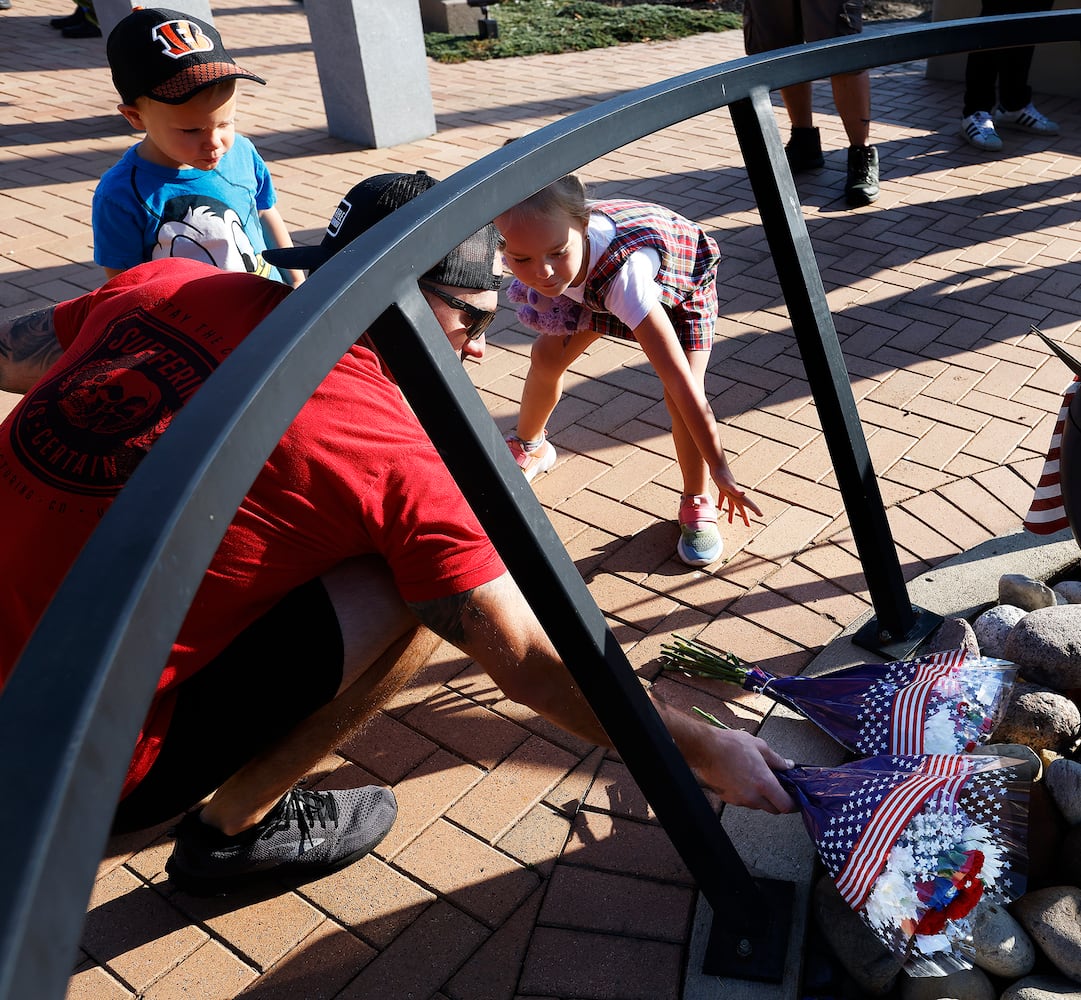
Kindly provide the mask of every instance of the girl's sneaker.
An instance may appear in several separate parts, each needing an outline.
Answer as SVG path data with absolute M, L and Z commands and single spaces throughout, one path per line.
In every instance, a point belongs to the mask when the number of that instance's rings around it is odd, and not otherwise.
M 547 440 L 547 434 L 545 430 L 543 442 L 537 447 L 530 450 L 526 450 L 524 443 L 516 434 L 509 435 L 505 439 L 517 464 L 521 469 L 527 482 L 531 482 L 536 476 L 551 469 L 557 459 L 557 454 L 553 446 Z
M 966 142 L 979 149 L 990 151 L 998 151 L 1002 149 L 1003 143 L 995 128 L 995 122 L 988 111 L 977 111 L 961 120 L 961 133 Z
M 1022 109 L 1010 112 L 999 106 L 993 110 L 992 115 L 995 125 L 999 127 L 1007 127 L 1039 135 L 1057 135 L 1059 131 L 1059 125 L 1045 116 L 1035 108 L 1033 104 L 1029 103 Z
M 687 565 L 698 567 L 706 566 L 718 559 L 723 551 L 723 540 L 717 528 L 718 515 L 716 507 L 710 495 L 684 496 L 680 502 L 679 515 L 680 538 L 677 547 L 677 556 Z

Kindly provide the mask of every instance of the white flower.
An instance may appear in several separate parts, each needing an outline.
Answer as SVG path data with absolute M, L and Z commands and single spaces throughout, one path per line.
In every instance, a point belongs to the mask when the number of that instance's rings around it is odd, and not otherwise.
M 924 752 L 935 754 L 951 754 L 956 753 L 963 748 L 958 745 L 955 722 L 953 716 L 953 706 L 943 703 L 942 707 L 928 716 L 925 721 L 924 728 Z
M 984 860 L 979 876 L 984 883 L 989 886 L 994 886 L 1003 870 L 1004 851 L 1002 845 L 996 842 L 991 831 L 983 824 L 970 824 L 965 831 L 961 842 L 964 850 L 979 850 L 983 855 Z
M 898 844 L 891 851 L 884 870 L 877 880 L 865 906 L 865 916 L 869 923 L 880 929 L 892 928 L 899 929 L 903 919 L 914 918 L 918 901 L 914 888 L 913 869 L 914 859 L 911 849 L 906 845 Z

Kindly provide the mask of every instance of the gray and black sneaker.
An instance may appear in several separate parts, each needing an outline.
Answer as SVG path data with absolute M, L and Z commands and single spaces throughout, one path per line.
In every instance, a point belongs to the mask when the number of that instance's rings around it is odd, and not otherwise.
M 189 813 L 176 827 L 174 850 L 165 867 L 170 879 L 182 890 L 200 896 L 222 894 L 271 876 L 301 881 L 319 877 L 358 860 L 372 850 L 391 831 L 398 808 L 392 791 L 387 787 L 369 786 L 357 789 L 324 791 L 291 790 L 258 825 L 231 838 L 202 821 L 197 813 Z

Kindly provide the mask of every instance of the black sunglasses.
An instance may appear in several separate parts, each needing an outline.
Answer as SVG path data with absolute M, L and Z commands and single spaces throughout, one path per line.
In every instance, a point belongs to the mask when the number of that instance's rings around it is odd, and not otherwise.
M 418 282 L 420 287 L 432 293 L 453 308 L 465 312 L 471 322 L 465 334 L 468 341 L 474 341 L 480 338 L 491 324 L 496 315 L 494 311 L 485 310 L 451 295 L 440 287 L 430 282 L 422 280 Z

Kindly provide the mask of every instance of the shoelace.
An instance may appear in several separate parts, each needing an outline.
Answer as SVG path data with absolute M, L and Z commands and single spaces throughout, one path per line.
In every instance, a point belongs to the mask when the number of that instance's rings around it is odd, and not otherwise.
M 859 167 L 865 171 L 872 165 L 874 157 L 873 150 L 869 147 L 864 147 L 855 149 L 855 158 Z
M 311 832 L 318 822 L 325 830 L 330 822 L 336 822 L 338 818 L 338 807 L 336 801 L 332 795 L 294 788 L 284 796 L 279 818 L 261 835 L 262 839 L 268 839 L 279 830 L 288 828 L 295 823 L 300 833 L 302 842 L 312 842 Z

